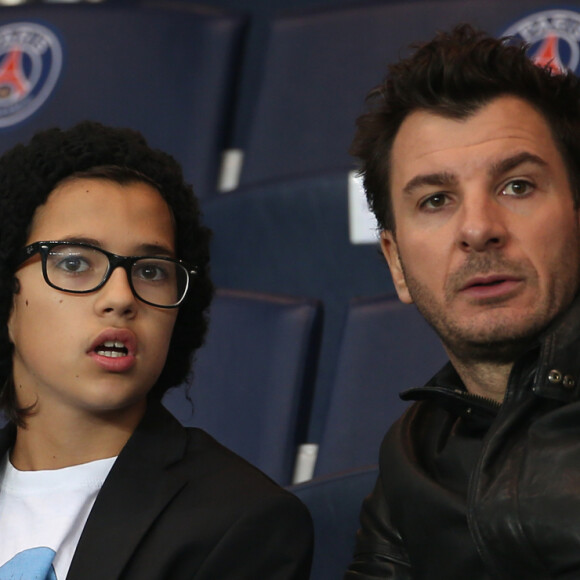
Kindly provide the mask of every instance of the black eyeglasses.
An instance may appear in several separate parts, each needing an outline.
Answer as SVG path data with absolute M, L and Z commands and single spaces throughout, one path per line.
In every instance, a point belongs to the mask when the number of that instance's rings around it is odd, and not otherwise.
M 132 256 L 120 256 L 86 243 L 61 241 L 40 241 L 29 245 L 23 249 L 18 257 L 18 267 L 38 252 L 41 256 L 43 276 L 47 284 L 54 288 L 62 291 L 81 294 L 93 292 L 103 287 L 117 267 L 121 267 L 126 271 L 130 287 L 134 295 L 144 303 L 161 308 L 173 308 L 179 306 L 185 298 L 190 286 L 190 277 L 196 274 L 195 269 L 188 267 L 183 261 L 164 257 Z

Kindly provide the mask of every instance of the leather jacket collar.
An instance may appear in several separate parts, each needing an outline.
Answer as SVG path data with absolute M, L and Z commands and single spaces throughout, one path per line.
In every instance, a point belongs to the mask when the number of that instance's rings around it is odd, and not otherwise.
M 552 322 L 549 326 L 516 362 L 512 374 L 516 368 L 520 377 L 525 376 L 529 379 L 523 382 L 538 396 L 567 403 L 580 399 L 580 328 L 580 297 L 578 295 L 568 310 Z M 406 390 L 399 396 L 404 400 L 437 400 L 442 406 L 460 415 L 468 415 L 491 419 L 496 415 L 500 405 L 494 401 L 468 393 L 463 383 L 451 363 L 447 363 L 425 386 Z M 508 389 L 523 388 L 521 379 L 515 384 L 510 378 Z

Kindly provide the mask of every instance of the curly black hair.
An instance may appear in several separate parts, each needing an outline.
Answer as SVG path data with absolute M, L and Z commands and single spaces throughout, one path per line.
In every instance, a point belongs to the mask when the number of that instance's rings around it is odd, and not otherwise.
M 143 181 L 155 186 L 171 209 L 176 225 L 176 255 L 196 268 L 197 274 L 187 300 L 180 306 L 165 366 L 149 396 L 160 400 L 168 388 L 183 383 L 189 372 L 193 352 L 202 345 L 207 329 L 207 311 L 213 295 L 213 287 L 209 275 L 209 247 L 210 231 L 201 224 L 199 207 L 191 187 L 185 183 L 180 165 L 168 154 L 149 147 L 145 139 L 139 132 L 129 129 L 107 127 L 95 122 L 85 121 L 68 130 L 50 129 L 37 133 L 27 145 L 17 145 L 0 158 L 0 408 L 11 421 L 21 424 L 24 412 L 17 406 L 12 379 L 12 364 L 13 346 L 10 341 L 7 326 L 12 306 L 15 283 L 16 255 L 26 242 L 29 229 L 36 209 L 43 204 L 58 184 L 70 176 L 101 175 L 104 167 L 107 178 L 115 180 L 114 174 L 125 175 L 124 181 Z
M 390 66 L 385 80 L 367 95 L 367 111 L 357 119 L 357 130 L 349 152 L 362 161 L 360 170 L 369 204 L 381 228 L 395 233 L 396 226 L 391 204 L 390 177 L 390 159 L 393 142 L 403 121 L 412 112 L 422 110 L 453 119 L 465 119 L 497 97 L 511 95 L 523 99 L 535 108 L 546 120 L 566 166 L 569 180 L 578 207 L 580 194 L 580 81 L 573 73 L 556 71 L 549 66 L 539 68 L 527 56 L 527 45 L 511 39 L 494 38 L 468 24 L 461 24 L 451 31 L 438 33 L 429 43 L 414 45 L 415 51 L 411 56 Z

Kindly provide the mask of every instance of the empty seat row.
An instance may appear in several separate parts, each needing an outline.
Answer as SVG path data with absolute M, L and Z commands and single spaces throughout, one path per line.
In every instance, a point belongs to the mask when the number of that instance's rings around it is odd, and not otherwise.
M 248 87 L 253 96 L 244 100 L 253 104 L 253 111 L 243 113 L 243 119 L 250 117 L 245 133 L 239 137 L 244 156 L 239 183 L 247 184 L 352 166 L 348 151 L 354 131 L 354 120 L 362 112 L 364 99 L 369 90 L 381 82 L 388 65 L 407 53 L 411 44 L 429 40 L 438 30 L 446 30 L 460 22 L 470 22 L 497 36 L 513 34 L 530 42 L 532 57 L 549 35 L 558 38 L 556 45 L 561 61 L 574 69 L 579 66 L 577 37 L 567 32 L 576 28 L 580 18 L 580 4 L 578 0 L 548 3 L 543 0 L 423 0 L 404 1 L 385 0 L 312 10 L 293 11 L 272 20 L 263 56 L 261 83 Z
M 376 244 L 352 244 L 350 240 L 348 176 L 347 171 L 335 171 L 301 178 L 269 182 L 245 188 L 207 200 L 202 205 L 203 219 L 214 232 L 211 245 L 211 272 L 215 283 L 220 287 L 312 298 L 322 301 L 324 308 L 324 330 L 316 376 L 316 387 L 309 432 L 310 441 L 319 441 L 329 402 L 329 392 L 340 342 L 340 334 L 347 305 L 351 298 L 393 293 L 394 289 L 387 266 Z
M 175 156 L 183 165 L 186 177 L 201 197 L 214 192 L 222 151 L 227 144 L 228 123 L 233 105 L 235 84 L 246 19 L 243 15 L 227 13 L 186 2 L 157 3 L 141 2 L 134 5 L 98 4 L 34 4 L 0 8 L 0 154 L 18 142 L 27 141 L 38 130 L 55 126 L 67 128 L 79 121 L 90 119 L 114 126 L 130 127 L 142 131 L 151 144 Z
M 206 201 L 202 204 L 204 219 L 214 232 L 211 248 L 212 275 L 218 287 L 310 298 L 321 302 L 323 322 L 307 431 L 303 442 L 318 444 L 327 438 L 325 431 L 333 420 L 342 429 L 345 446 L 356 431 L 355 424 L 365 425 L 365 417 L 333 417 L 338 389 L 357 388 L 348 397 L 362 401 L 377 397 L 369 407 L 379 412 L 379 390 L 383 383 L 390 385 L 390 404 L 382 412 L 389 418 L 377 429 L 384 432 L 386 424 L 403 408 L 394 393 L 410 385 L 424 382 L 444 358 L 443 351 L 431 330 L 414 309 L 406 309 L 395 299 L 373 301 L 376 296 L 394 296 L 394 286 L 373 230 L 374 243 L 352 244 L 350 213 L 354 204 L 348 172 L 334 171 L 302 178 L 274 181 L 244 188 Z M 323 447 L 316 474 L 352 466 L 353 453 L 344 447 L 344 464 L 325 459 Z M 424 336 L 417 344 L 427 345 L 434 355 L 407 350 L 415 334 Z M 357 353 L 368 357 L 348 359 L 354 347 L 366 332 L 366 351 Z M 369 447 L 367 453 L 375 453 L 380 441 L 375 432 Z M 374 456 L 366 455 L 365 463 L 371 463 Z M 354 439 L 353 450 L 360 448 Z M 340 365 L 349 360 L 347 367 Z M 356 370 L 357 359 L 361 366 Z
M 314 554 L 310 579 L 315 580 L 335 580 L 341 578 L 352 558 L 356 531 L 359 526 L 359 514 L 362 501 L 372 490 L 378 475 L 378 465 L 371 465 L 318 477 L 305 483 L 289 486 L 290 491 L 297 495 L 308 507 L 312 515 L 314 526 Z
M 191 379 L 187 383 L 167 393 L 164 403 L 184 424 L 204 428 L 220 441 L 249 460 L 282 484 L 291 484 L 295 458 L 300 445 L 306 441 L 306 427 L 313 398 L 313 374 L 319 353 L 322 303 L 311 300 L 241 291 L 219 290 L 211 310 L 211 323 L 206 343 L 198 352 Z M 343 333 L 335 380 L 330 396 L 329 412 L 320 445 L 316 474 L 321 476 L 376 463 L 382 434 L 405 408 L 398 398 L 398 391 L 405 387 L 423 384 L 446 359 L 436 337 L 413 307 L 401 304 L 392 295 L 356 300 L 351 303 Z
M 86 118 L 140 129 L 152 144 L 172 153 L 182 163 L 200 198 L 216 195 L 223 152 L 234 147 L 240 150 L 242 162 L 228 187 L 352 167 L 348 149 L 354 129 L 354 120 L 362 110 L 364 98 L 371 87 L 379 83 L 389 63 L 399 58 L 413 42 L 430 38 L 437 30 L 446 29 L 461 21 L 470 21 L 496 35 L 513 34 L 530 42 L 532 56 L 542 48 L 545 37 L 556 38 L 557 58 L 572 69 L 578 68 L 578 41 L 566 30 L 574 30 L 580 17 L 580 0 L 571 0 L 560 6 L 546 6 L 545 0 L 414 0 L 410 2 L 389 0 L 283 14 L 271 19 L 265 44 L 260 50 L 243 51 L 249 16 L 240 13 L 213 9 L 184 0 L 164 4 L 145 0 L 124 4 L 32 4 L 0 9 L 0 152 L 47 126 L 67 126 Z M 261 71 L 250 83 L 239 78 L 244 71 Z
M 206 342 L 197 354 L 190 379 L 181 387 L 168 391 L 163 402 L 183 424 L 203 428 L 223 443 L 262 469 L 275 480 L 285 483 L 290 482 L 297 445 L 302 437 L 312 382 L 311 370 L 315 362 L 319 342 L 320 316 L 320 304 L 315 301 L 239 291 L 218 290 L 212 306 L 210 328 Z

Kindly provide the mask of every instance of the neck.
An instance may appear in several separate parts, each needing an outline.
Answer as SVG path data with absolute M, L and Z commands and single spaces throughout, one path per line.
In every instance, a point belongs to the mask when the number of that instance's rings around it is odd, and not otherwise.
M 457 358 L 450 354 L 450 360 L 463 382 L 468 392 L 480 396 L 502 403 L 503 401 L 513 363 L 495 363 L 475 361 L 465 361 Z
M 49 470 L 72 466 L 96 460 L 117 456 L 130 438 L 142 415 L 138 416 L 124 417 L 120 421 L 118 416 L 113 417 L 104 415 L 87 417 L 59 416 L 53 413 L 50 417 L 39 413 L 26 418 L 26 427 L 18 427 L 14 447 L 11 453 L 11 462 L 18 470 Z

